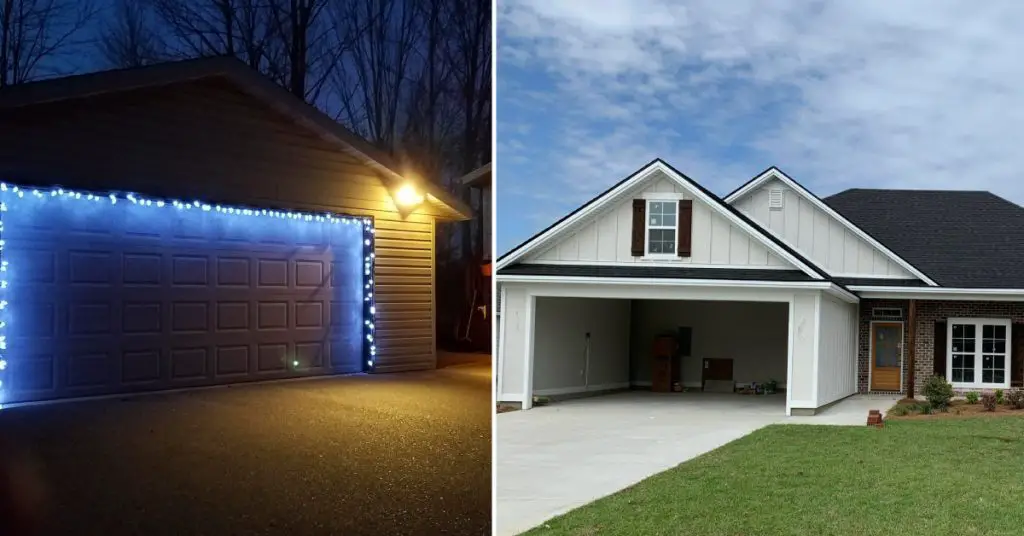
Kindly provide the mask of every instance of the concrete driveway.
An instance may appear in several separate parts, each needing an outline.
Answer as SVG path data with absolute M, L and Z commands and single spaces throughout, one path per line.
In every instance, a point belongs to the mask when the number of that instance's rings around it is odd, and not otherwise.
M 497 504 L 496 531 L 499 536 L 518 534 L 567 511 L 612 493 L 773 423 L 790 423 L 864 425 L 868 408 L 889 408 L 897 397 L 876 398 L 853 397 L 814 417 L 785 417 L 785 396 L 743 396 L 730 394 L 688 393 L 661 394 L 634 391 L 624 393 L 567 401 L 526 411 L 509 412 L 497 415 Z
M 28 453 L 40 469 L 45 503 L 41 534 L 176 535 L 279 534 L 489 534 L 491 526 L 491 377 L 488 365 L 467 365 L 436 371 L 317 379 L 9 409 L 0 412 L 0 443 L 13 441 Z M 0 530 L 3 534 L 5 465 L 15 459 L 0 452 Z M 25 485 L 16 491 L 24 497 Z

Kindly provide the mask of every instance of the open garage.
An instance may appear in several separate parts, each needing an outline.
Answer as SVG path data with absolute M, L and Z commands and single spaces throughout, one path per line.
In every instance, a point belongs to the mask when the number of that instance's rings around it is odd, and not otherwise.
M 732 288 L 704 285 L 554 284 L 550 281 L 538 284 L 503 284 L 498 390 L 499 401 L 520 402 L 527 408 L 541 397 L 555 400 L 635 389 L 663 392 L 670 398 L 677 391 L 738 393 L 775 387 L 779 413 L 811 413 L 856 392 L 854 345 L 856 338 L 856 307 L 825 292 L 795 290 L 801 285 L 794 283 L 787 289 L 732 282 Z

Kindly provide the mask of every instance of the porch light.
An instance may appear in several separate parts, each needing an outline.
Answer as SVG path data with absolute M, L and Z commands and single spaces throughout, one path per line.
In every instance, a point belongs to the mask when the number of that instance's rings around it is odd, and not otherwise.
M 406 183 L 397 190 L 395 197 L 398 204 L 403 207 L 413 207 L 419 205 L 424 201 L 424 196 L 416 190 L 416 188 L 410 183 Z

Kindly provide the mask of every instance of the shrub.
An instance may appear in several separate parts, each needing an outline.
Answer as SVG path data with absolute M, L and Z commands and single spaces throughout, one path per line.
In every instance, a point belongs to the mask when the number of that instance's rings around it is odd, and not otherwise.
M 1015 409 L 1024 409 L 1024 390 L 1020 389 L 1009 389 L 1004 395 L 1007 404 Z
M 989 391 L 985 391 L 981 396 L 981 401 L 983 405 L 985 410 L 991 412 L 995 411 L 997 404 L 997 398 L 995 394 Z
M 921 414 L 926 415 L 933 413 L 933 406 L 928 403 L 921 403 L 918 407 Z
M 907 404 L 897 404 L 890 409 L 887 413 L 888 415 L 897 416 L 905 416 L 911 413 L 916 409 L 913 405 Z
M 965 394 L 966 401 L 970 404 L 974 404 L 978 403 L 979 399 L 979 394 L 974 391 L 970 391 Z
M 945 411 L 954 395 L 952 385 L 942 377 L 937 375 L 929 377 L 923 388 L 923 393 L 931 408 L 942 411 Z
M 1004 391 L 1001 389 L 996 389 L 995 392 L 994 392 L 997 404 L 1003 404 L 1004 402 Z

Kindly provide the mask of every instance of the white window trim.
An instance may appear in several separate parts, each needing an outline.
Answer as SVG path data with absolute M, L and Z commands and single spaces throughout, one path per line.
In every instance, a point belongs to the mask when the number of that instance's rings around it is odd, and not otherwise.
M 682 259 L 678 256 L 678 252 L 670 253 L 650 253 L 650 247 L 649 234 L 651 229 L 650 220 L 650 210 L 652 202 L 663 202 L 676 200 L 675 225 L 671 227 L 667 226 L 658 226 L 654 229 L 673 229 L 675 234 L 674 237 L 674 248 L 678 248 L 679 232 L 679 217 L 678 200 L 682 198 L 677 194 L 666 194 L 661 195 L 653 194 L 644 195 L 645 203 L 645 217 L 644 254 L 643 259 L 659 260 L 672 259 Z M 668 197 L 670 195 L 675 197 Z
M 1012 359 L 1011 321 L 1007 319 L 985 318 L 947 318 L 946 348 L 945 365 L 947 381 L 955 388 L 966 389 L 1004 389 L 1010 387 Z M 975 335 L 976 339 L 974 355 L 975 381 L 971 383 L 952 381 L 952 352 L 953 324 L 975 324 Z M 983 325 L 991 325 L 1004 326 L 1006 339 L 1004 383 L 983 383 L 982 378 L 983 354 L 982 350 L 983 330 Z

